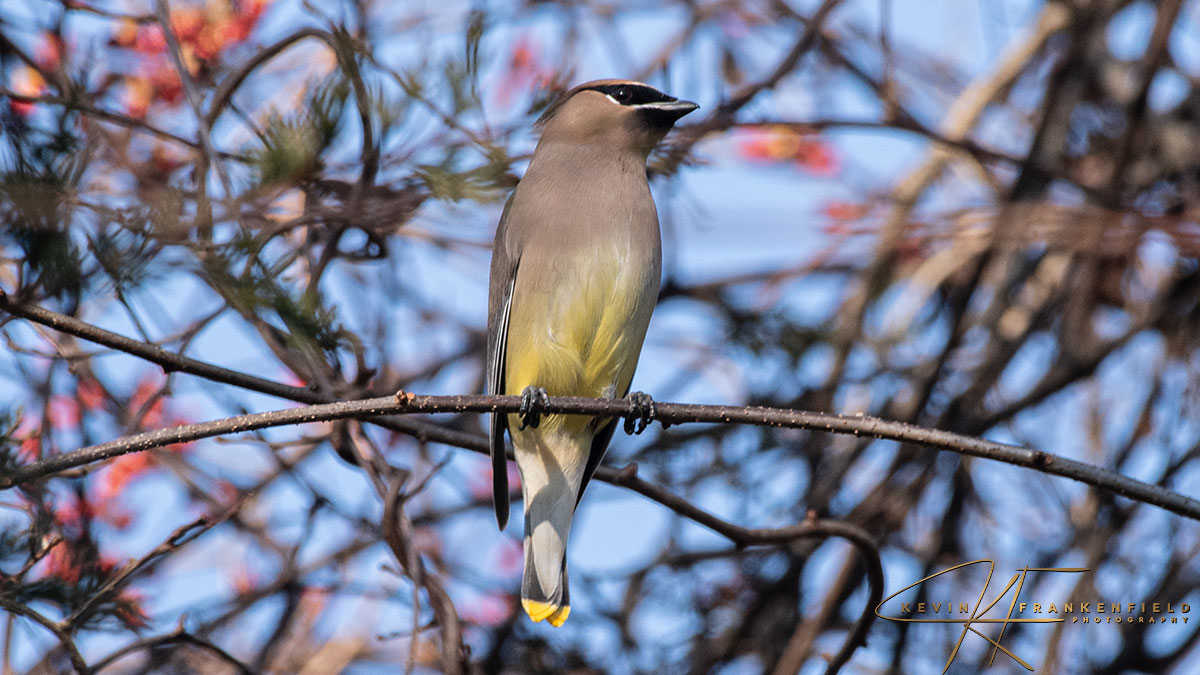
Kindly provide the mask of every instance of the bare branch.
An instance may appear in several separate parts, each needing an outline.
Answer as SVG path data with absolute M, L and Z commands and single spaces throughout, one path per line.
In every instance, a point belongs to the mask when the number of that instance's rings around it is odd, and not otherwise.
M 665 425 L 689 423 L 739 424 L 821 431 L 912 443 L 969 456 L 995 460 L 1068 478 L 1191 518 L 1200 520 L 1200 501 L 1102 468 L 1041 451 L 869 416 L 850 416 L 776 408 L 658 403 L 656 419 Z M 420 396 L 401 392 L 394 396 L 325 404 L 246 415 L 146 432 L 52 457 L 18 468 L 0 478 L 0 489 L 7 489 L 66 470 L 120 455 L 227 434 L 279 426 L 343 419 L 419 413 L 517 413 L 523 400 L 518 396 Z M 624 399 L 596 399 L 576 397 L 550 397 L 545 412 L 595 416 L 624 417 L 634 413 Z

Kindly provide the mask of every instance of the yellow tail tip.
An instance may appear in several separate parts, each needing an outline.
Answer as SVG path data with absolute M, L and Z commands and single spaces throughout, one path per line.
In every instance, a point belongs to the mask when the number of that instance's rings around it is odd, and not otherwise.
M 528 599 L 522 599 L 522 604 L 525 611 L 534 622 L 538 622 L 548 619 L 551 624 L 556 627 L 561 626 L 569 616 L 570 610 L 569 604 L 560 607 L 552 604 Z

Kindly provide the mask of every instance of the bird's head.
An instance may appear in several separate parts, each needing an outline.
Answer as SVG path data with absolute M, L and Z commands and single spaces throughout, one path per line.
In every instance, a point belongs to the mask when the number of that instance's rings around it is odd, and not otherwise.
M 542 141 L 560 141 L 582 144 L 603 144 L 613 148 L 633 150 L 646 154 L 664 137 L 678 119 L 698 108 L 697 104 L 675 98 L 641 82 L 615 79 L 605 79 L 584 83 L 569 91 L 547 109 L 538 121 L 543 130 Z

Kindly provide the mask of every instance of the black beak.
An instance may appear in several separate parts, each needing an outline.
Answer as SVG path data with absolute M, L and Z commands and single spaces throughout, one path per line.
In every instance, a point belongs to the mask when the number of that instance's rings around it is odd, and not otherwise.
M 677 120 L 699 108 L 696 103 L 684 100 L 673 100 L 641 104 L 636 106 L 641 116 L 653 126 L 664 126 L 668 127 L 674 124 Z

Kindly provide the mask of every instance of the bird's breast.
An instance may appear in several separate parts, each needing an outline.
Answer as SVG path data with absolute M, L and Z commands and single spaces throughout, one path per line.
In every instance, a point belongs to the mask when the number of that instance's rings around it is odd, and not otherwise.
M 529 288 L 523 288 L 521 277 L 528 261 L 522 258 L 510 321 L 507 390 L 515 395 L 529 385 L 544 387 L 549 394 L 597 397 L 623 395 L 632 377 L 658 290 L 659 272 L 657 241 L 642 242 L 627 232 L 610 232 L 607 238 L 597 238 L 588 246 L 564 247 L 539 266 L 539 274 L 529 276 Z

